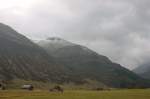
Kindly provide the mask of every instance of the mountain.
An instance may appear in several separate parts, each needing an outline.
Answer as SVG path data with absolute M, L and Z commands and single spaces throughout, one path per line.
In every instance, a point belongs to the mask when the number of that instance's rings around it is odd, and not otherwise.
M 132 72 L 124 68 L 118 64 L 111 62 L 107 57 L 100 55 L 84 46 L 78 45 L 62 39 L 60 38 L 48 38 L 47 40 L 43 40 L 38 43 L 39 45 L 36 44 L 26 37 L 20 34 L 16 31 L 10 27 L 4 24 L 0 23 L 0 81 L 6 80 L 7 81 L 18 79 L 25 80 L 29 80 L 42 81 L 58 83 L 67 83 L 72 82 L 78 84 L 88 83 L 93 81 L 97 83 L 98 82 L 110 87 L 149 87 L 149 82 L 146 80 L 141 78 Z
M 62 39 L 57 37 L 53 37 L 45 40 L 42 40 L 38 42 L 38 45 L 42 47 L 46 50 L 48 54 L 52 56 L 58 61 L 56 62 L 65 66 L 65 67 L 69 69 L 70 73 L 68 73 L 69 77 L 71 77 L 71 79 L 69 80 L 76 82 L 82 82 L 80 81 L 86 82 L 86 78 L 87 79 L 95 80 L 104 84 L 108 86 L 115 87 L 134 87 L 145 86 L 149 86 L 149 82 L 144 79 L 141 78 L 132 72 L 127 69 L 116 63 L 114 63 L 105 56 L 101 55 L 100 55 L 97 53 L 84 46 L 78 45 Z
M 149 79 L 150 79 L 150 63 L 148 62 L 146 63 L 145 63 L 139 66 L 133 70 L 134 72 L 144 78 Z
M 50 38 L 45 39 L 47 40 L 42 40 L 38 42 L 37 40 L 38 44 L 39 45 L 40 45 L 45 49 L 49 49 L 48 53 L 50 54 L 54 54 L 52 53 L 55 52 L 57 49 L 67 46 L 75 45 L 72 43 L 57 37 L 52 37 Z
M 56 63 L 54 58 L 47 54 L 47 52 L 24 36 L 20 34 L 10 27 L 1 23 L 0 24 L 0 80 L 9 80 L 18 79 L 31 80 L 50 81 L 56 81 L 61 82 L 61 78 L 63 81 L 65 76 L 64 70 L 64 67 L 59 65 Z

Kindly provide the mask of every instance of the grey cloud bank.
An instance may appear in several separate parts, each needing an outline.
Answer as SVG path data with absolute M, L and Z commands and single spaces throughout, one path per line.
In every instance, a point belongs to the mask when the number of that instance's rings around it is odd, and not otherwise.
M 11 26 L 17 30 L 30 38 L 35 39 L 43 39 L 49 36 L 56 36 L 61 37 L 70 41 L 84 45 L 88 47 L 101 54 L 108 56 L 111 60 L 119 63 L 127 68 L 132 69 L 139 65 L 149 61 L 150 43 L 149 45 L 150 39 L 150 1 L 148 0 L 5 0 L 7 1 L 2 1 L 0 9 L 0 21 Z

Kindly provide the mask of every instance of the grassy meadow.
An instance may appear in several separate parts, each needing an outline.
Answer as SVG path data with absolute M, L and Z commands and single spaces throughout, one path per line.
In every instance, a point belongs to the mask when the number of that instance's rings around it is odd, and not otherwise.
M 96 88 L 97 88 L 101 86 L 105 87 L 105 86 L 97 84 L 96 82 L 90 81 L 91 84 L 86 85 L 78 85 L 78 86 L 72 83 L 60 85 L 64 90 L 64 93 L 56 92 L 48 92 L 49 88 L 53 88 L 53 87 L 58 84 L 48 83 L 46 83 L 33 81 L 15 80 L 13 81 L 8 83 L 6 89 L 7 90 L 0 90 L 0 99 L 150 99 L 150 89 L 112 89 L 108 91 L 109 90 L 101 91 L 95 91 L 91 89 Z M 23 90 L 20 89 L 21 86 L 25 84 L 32 84 L 35 88 L 33 91 Z
M 0 99 L 150 99 L 150 89 L 131 89 L 129 90 L 119 90 L 103 91 L 93 91 L 77 90 L 67 90 L 63 93 L 55 92 L 51 92 L 44 90 L 25 91 L 23 90 L 12 90 L 0 91 Z

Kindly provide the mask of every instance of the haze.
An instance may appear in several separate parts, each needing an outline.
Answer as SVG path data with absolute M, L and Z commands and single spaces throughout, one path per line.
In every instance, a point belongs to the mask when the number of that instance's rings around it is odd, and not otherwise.
M 148 0 L 1 0 L 0 7 L 0 22 L 4 23 L 11 26 L 21 33 L 34 40 L 43 39 L 50 37 L 57 36 L 75 43 L 81 44 L 86 46 L 92 49 L 100 54 L 108 56 L 112 61 L 117 62 L 126 67 L 132 69 L 148 61 L 149 61 L 150 56 L 147 54 L 150 53 L 150 43 L 149 45 L 150 39 L 150 1 Z

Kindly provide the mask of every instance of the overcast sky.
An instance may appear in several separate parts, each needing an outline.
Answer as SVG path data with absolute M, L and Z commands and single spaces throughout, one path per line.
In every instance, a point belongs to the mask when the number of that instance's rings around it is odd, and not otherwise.
M 60 37 L 73 42 L 84 45 L 103 55 L 108 56 L 112 61 L 117 62 L 126 67 L 132 69 L 139 65 L 149 61 L 150 57 L 150 43 L 149 45 L 150 39 L 150 0 L 0 0 L 0 22 L 4 23 L 11 26 L 18 31 L 23 34 L 30 38 L 35 39 L 43 39 L 47 37 L 56 36 Z

